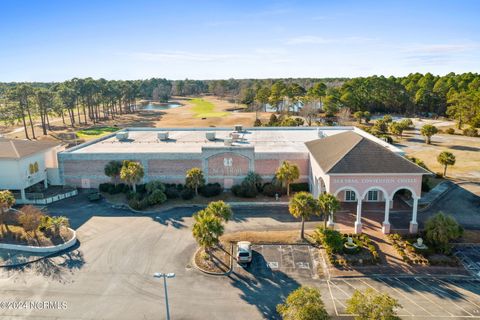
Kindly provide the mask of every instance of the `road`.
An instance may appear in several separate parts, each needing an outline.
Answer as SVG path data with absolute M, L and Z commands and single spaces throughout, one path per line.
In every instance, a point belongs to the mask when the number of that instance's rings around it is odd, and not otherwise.
M 436 280 L 432 288 L 438 286 L 438 292 L 415 280 L 406 287 L 403 281 L 396 279 L 366 279 L 362 282 L 328 281 L 304 277 L 299 278 L 284 271 L 268 272 L 262 271 L 260 276 L 253 273 L 234 272 L 228 277 L 206 276 L 192 267 L 191 259 L 196 247 L 191 234 L 192 215 L 197 209 L 192 208 L 174 209 L 160 215 L 158 220 L 155 215 L 140 216 L 124 210 L 114 210 L 104 203 L 91 204 L 81 196 L 54 204 L 48 208 L 49 213 L 67 215 L 71 220 L 72 226 L 77 229 L 80 246 L 71 252 L 35 263 L 19 269 L 0 269 L 0 301 L 59 301 L 66 309 L 10 309 L 0 308 L 0 315 L 15 319 L 141 319 L 164 319 L 165 312 L 163 282 L 151 276 L 156 272 L 175 272 L 176 278 L 167 280 L 172 319 L 276 319 L 275 307 L 294 289 L 303 284 L 318 286 L 321 290 L 330 313 L 341 315 L 346 296 L 338 296 L 358 286 L 370 285 L 383 290 L 393 290 L 401 295 L 403 303 L 408 303 L 419 294 L 440 305 L 446 301 L 458 306 L 450 311 L 452 316 L 457 314 L 476 315 L 472 303 L 480 306 L 479 296 L 480 286 L 475 280 L 464 285 L 453 281 L 447 286 Z M 286 208 L 272 208 L 252 207 L 235 210 L 235 218 L 227 224 L 226 231 L 299 229 L 300 224 L 287 213 Z M 407 315 L 422 315 L 433 320 L 437 314 L 428 306 L 428 312 L 413 304 L 406 307 Z M 306 227 L 311 227 L 319 222 L 309 222 Z M 457 197 L 454 191 L 449 197 Z

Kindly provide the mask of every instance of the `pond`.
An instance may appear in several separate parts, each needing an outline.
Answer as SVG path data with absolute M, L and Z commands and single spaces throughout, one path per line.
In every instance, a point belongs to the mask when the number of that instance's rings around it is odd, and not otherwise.
M 173 102 L 162 103 L 156 102 L 151 102 L 151 101 L 139 105 L 138 108 L 144 110 L 164 110 L 176 108 L 182 106 L 181 104 Z

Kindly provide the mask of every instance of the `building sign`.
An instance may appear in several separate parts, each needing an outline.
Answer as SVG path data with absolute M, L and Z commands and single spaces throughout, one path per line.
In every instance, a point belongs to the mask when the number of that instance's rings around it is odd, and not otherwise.
M 243 172 L 242 168 L 234 167 L 226 167 L 222 168 L 213 168 L 209 169 L 209 175 L 216 176 L 238 176 L 246 174 Z
M 416 183 L 418 179 L 412 178 L 384 178 L 378 177 L 380 178 L 336 178 L 332 179 L 332 182 L 336 184 L 401 184 Z

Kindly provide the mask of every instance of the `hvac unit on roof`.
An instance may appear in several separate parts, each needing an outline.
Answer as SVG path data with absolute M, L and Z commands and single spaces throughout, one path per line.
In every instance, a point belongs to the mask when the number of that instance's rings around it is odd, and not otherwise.
M 129 133 L 128 135 L 128 131 L 124 132 L 118 132 L 116 135 L 117 140 L 122 141 L 128 139 Z
M 160 141 L 165 141 L 169 139 L 169 132 L 158 132 L 157 136 Z
M 210 141 L 214 141 L 216 140 L 216 136 L 215 132 L 206 132 L 205 135 L 206 139 Z
M 241 125 L 235 125 L 234 127 L 234 131 L 239 132 L 243 132 L 243 126 Z
M 230 134 L 230 138 L 231 137 L 233 142 L 238 141 L 240 137 L 239 133 L 234 132 Z

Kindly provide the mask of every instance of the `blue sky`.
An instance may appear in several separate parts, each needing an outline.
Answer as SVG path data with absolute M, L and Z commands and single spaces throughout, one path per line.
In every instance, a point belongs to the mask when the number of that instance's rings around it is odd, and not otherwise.
M 147 1 L 143 0 L 127 1 L 54 1 L 0 0 L 0 81 L 60 81 L 75 77 L 88 77 L 114 79 L 138 79 L 156 77 L 175 79 L 263 78 L 272 77 L 349 77 L 378 74 L 401 76 L 413 72 L 431 72 L 435 74 L 445 74 L 449 72 L 480 72 L 480 1 L 399 0 L 395 1 L 233 1 Z

